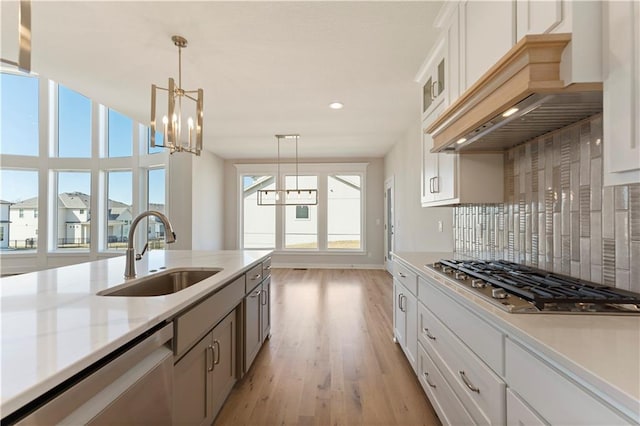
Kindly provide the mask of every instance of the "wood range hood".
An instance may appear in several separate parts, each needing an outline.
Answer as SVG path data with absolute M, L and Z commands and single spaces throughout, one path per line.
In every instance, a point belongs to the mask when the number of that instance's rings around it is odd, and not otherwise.
M 563 50 L 571 40 L 571 34 L 526 35 L 496 64 L 441 114 L 425 131 L 433 136 L 433 152 L 455 151 L 460 152 L 497 151 L 504 150 L 563 127 L 602 111 L 602 83 L 576 83 L 566 86 L 560 78 L 560 63 Z

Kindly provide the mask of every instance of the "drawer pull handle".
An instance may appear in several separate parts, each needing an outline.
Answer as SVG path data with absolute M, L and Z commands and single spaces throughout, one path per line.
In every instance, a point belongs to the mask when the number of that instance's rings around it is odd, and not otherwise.
M 430 387 L 435 389 L 437 386 L 433 384 L 429 381 L 428 374 L 428 372 L 424 372 L 423 375 L 425 376 L 425 380 Z
M 215 353 L 214 365 L 218 365 L 220 362 L 220 343 L 217 339 L 213 342 L 215 346 L 214 354 Z
M 401 272 L 398 273 L 401 278 L 406 278 L 407 276 Z
M 261 274 L 257 274 L 251 279 L 253 280 L 257 280 L 261 278 Z
M 210 358 L 210 362 L 208 368 L 207 366 L 207 371 L 209 372 L 213 371 L 214 367 L 214 348 L 212 345 L 208 345 L 206 349 L 211 353 Z
M 250 296 L 251 298 L 255 298 L 259 296 L 262 292 L 263 291 L 259 290 L 257 291 Z
M 430 334 L 428 328 L 423 328 L 423 332 L 428 338 L 432 340 L 436 340 L 436 337 Z
M 269 265 L 264 268 L 267 270 L 271 270 L 271 265 Z
M 480 393 L 480 389 L 474 386 L 471 383 L 466 376 L 466 375 L 464 371 L 459 371 L 459 374 L 463 381 L 466 386 L 472 391 L 478 393 Z

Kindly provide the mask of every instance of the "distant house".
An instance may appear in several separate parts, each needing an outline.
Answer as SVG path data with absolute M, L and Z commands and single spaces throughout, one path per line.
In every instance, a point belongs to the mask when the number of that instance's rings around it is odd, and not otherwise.
M 27 240 L 31 242 L 35 246 L 38 235 L 38 197 L 34 197 L 13 203 L 10 210 L 10 240 L 19 241 L 21 245 L 26 245 Z
M 107 218 L 108 222 L 107 229 L 107 242 L 125 242 L 127 239 L 132 219 L 133 219 L 131 210 L 131 206 L 114 200 L 108 200 L 108 209 Z
M 61 193 L 58 197 L 58 215 L 57 219 L 58 239 L 58 244 L 81 244 L 88 243 L 90 239 L 90 196 L 80 192 L 73 192 L 69 193 Z
M 9 240 L 10 218 L 10 213 L 11 203 L 7 201 L 0 200 L 0 248 L 7 248 Z

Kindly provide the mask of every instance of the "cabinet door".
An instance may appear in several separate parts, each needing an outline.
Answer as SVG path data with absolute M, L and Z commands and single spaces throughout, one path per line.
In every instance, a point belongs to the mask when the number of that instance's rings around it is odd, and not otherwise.
M 235 350 L 236 344 L 236 328 L 235 311 L 227 316 L 223 321 L 214 328 L 212 332 L 213 358 L 211 376 L 211 389 L 208 396 L 211 400 L 214 418 L 219 411 L 236 381 L 236 354 Z
M 270 334 L 270 294 L 270 284 L 271 278 L 269 277 L 263 281 L 262 285 L 261 304 L 261 311 L 262 333 L 262 340 L 264 341 L 269 338 Z
M 417 329 L 418 318 L 417 309 L 417 300 L 415 296 L 406 291 L 403 304 L 405 312 L 406 331 L 405 332 L 405 353 L 414 371 L 417 371 L 417 352 L 418 348 L 417 344 L 418 340 Z
M 517 35 L 516 40 L 520 40 L 524 36 L 528 34 L 538 34 L 549 33 L 561 23 L 563 18 L 562 10 L 563 6 L 563 0 L 517 0 L 516 5 L 516 25 Z
M 211 334 L 208 334 L 187 353 L 179 362 L 174 365 L 174 413 L 173 424 L 188 424 L 192 425 L 211 424 L 213 418 L 212 399 L 207 397 L 207 391 L 210 387 L 211 376 L 208 371 L 212 368 L 213 358 L 212 354 L 213 348 Z
M 421 194 L 421 203 L 424 205 L 436 200 L 435 186 L 438 173 L 438 154 L 429 152 L 433 144 L 433 140 L 430 134 L 423 132 L 422 139 L 422 171 Z
M 603 122 L 604 141 L 603 146 L 604 175 L 605 185 L 627 184 L 640 182 L 640 123 L 637 118 L 640 114 L 640 85 L 637 80 L 640 70 L 640 5 L 637 1 L 613 2 L 604 2 L 604 30 L 603 105 L 604 109 Z
M 260 348 L 262 343 L 261 323 L 261 286 L 257 285 L 245 298 L 245 311 L 244 315 L 245 327 L 245 339 L 244 344 L 245 348 L 244 367 L 244 372 L 248 371 Z
M 515 5 L 513 1 L 463 1 L 460 6 L 461 28 L 461 48 L 462 92 L 471 86 L 515 44 Z
M 436 200 L 438 201 L 449 200 L 457 198 L 457 181 L 458 177 L 457 168 L 457 158 L 459 154 L 447 153 L 437 154 L 438 168 L 438 173 L 436 181 Z
M 396 279 L 394 279 L 394 333 L 396 341 L 403 347 L 406 345 L 406 317 L 403 306 L 404 302 L 403 299 L 407 292 L 402 285 L 398 283 Z

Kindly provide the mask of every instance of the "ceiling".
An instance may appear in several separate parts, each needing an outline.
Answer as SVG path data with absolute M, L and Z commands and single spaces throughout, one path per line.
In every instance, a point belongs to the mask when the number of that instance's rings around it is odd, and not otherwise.
M 299 148 L 301 158 L 340 157 L 382 157 L 420 115 L 420 91 L 414 77 L 435 40 L 434 20 L 442 2 L 365 2 L 312 1 L 294 2 L 185 2 L 181 1 L 107 2 L 55 2 L 34 0 L 32 7 L 32 70 L 144 123 L 149 121 L 151 83 L 166 87 L 169 76 L 177 79 L 177 49 L 169 39 L 175 33 L 188 38 L 189 46 L 183 53 L 183 86 L 187 89 L 203 88 L 205 105 L 204 148 L 226 159 L 274 158 L 276 149 L 275 133 L 301 133 Z M 16 45 L 17 3 L 2 0 L 2 57 L 10 56 Z M 327 105 L 336 99 L 344 103 L 344 110 L 332 110 Z M 285 146 L 281 156 L 290 156 Z

